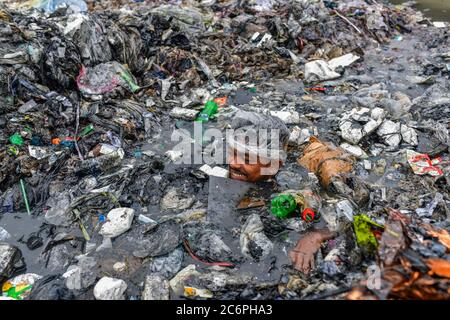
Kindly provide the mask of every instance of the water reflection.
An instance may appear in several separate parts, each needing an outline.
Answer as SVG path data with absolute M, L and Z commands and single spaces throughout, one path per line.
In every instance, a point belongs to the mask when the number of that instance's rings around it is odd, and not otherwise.
M 416 3 L 415 7 L 424 13 L 426 17 L 432 18 L 435 21 L 450 21 L 450 0 L 416 0 L 417 5 Z M 406 0 L 389 0 L 395 4 L 400 4 L 406 2 Z

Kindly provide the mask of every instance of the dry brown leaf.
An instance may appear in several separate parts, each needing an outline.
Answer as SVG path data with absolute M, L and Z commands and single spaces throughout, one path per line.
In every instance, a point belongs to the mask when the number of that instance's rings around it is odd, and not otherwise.
M 446 246 L 448 252 L 450 249 L 450 236 L 446 230 L 442 229 L 437 230 L 432 227 L 431 225 L 427 224 L 420 225 L 426 229 L 428 234 L 433 237 L 438 238 L 439 242 L 445 246 Z
M 430 274 L 435 274 L 442 277 L 450 278 L 450 261 L 449 261 L 442 259 L 428 259 L 427 258 L 426 263 L 430 269 Z
M 370 293 L 369 292 L 365 287 L 355 287 L 346 295 L 346 299 L 349 300 L 379 300 L 376 296 Z
M 265 201 L 261 199 L 252 199 L 248 197 L 245 197 L 245 198 L 241 200 L 237 207 L 237 209 L 246 209 L 264 206 L 265 205 Z

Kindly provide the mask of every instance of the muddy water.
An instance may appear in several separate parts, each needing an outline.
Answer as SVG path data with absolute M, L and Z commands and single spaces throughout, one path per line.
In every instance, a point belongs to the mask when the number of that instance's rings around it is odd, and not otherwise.
M 432 18 L 435 21 L 450 21 L 450 0 L 416 0 L 416 5 L 415 7 L 424 13 L 426 17 Z M 389 0 L 394 4 L 401 4 L 407 1 L 404 0 Z

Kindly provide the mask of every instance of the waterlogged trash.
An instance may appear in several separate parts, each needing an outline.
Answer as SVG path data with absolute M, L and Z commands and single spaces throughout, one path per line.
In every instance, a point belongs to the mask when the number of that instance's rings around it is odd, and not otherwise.
M 79 164 L 75 169 L 76 174 L 80 176 L 91 174 L 96 174 L 100 172 L 106 172 L 111 169 L 120 166 L 121 162 L 124 157 L 124 152 L 121 148 L 110 153 L 93 158 L 85 160 L 79 163 Z
M 444 198 L 442 194 L 438 192 L 435 196 L 431 203 L 426 207 L 424 208 L 418 208 L 417 207 L 416 212 L 420 217 L 424 216 L 427 217 L 431 217 L 437 206 Z
M 317 60 L 309 62 L 305 64 L 305 80 L 308 82 L 318 82 L 328 80 L 332 80 L 340 77 L 342 75 L 335 71 L 336 69 L 346 67 L 350 65 L 355 61 L 359 60 L 359 57 L 351 53 L 340 57 L 332 59 L 327 62 L 323 60 Z
M 184 296 L 190 298 L 194 297 L 207 298 L 213 298 L 213 296 L 212 292 L 206 289 L 191 287 L 186 286 L 184 289 Z
M 190 264 L 180 271 L 176 276 L 171 279 L 169 283 L 171 288 L 174 292 L 179 294 L 183 294 L 184 288 L 184 282 L 192 276 L 197 276 L 201 274 L 196 270 L 196 269 L 195 265 L 191 264 Z
M 28 297 L 31 291 L 33 286 L 36 281 L 42 278 L 41 276 L 33 273 L 26 273 L 28 274 L 23 274 L 10 279 L 3 283 L 2 290 L 2 294 L 4 297 L 8 297 L 12 298 L 16 300 L 22 300 Z
M 406 242 L 403 229 L 402 222 L 391 215 L 386 223 L 384 227 L 384 231 L 381 237 L 378 251 L 380 259 L 388 266 L 392 265 L 395 260 L 400 252 L 406 248 Z
M 35 281 L 32 288 L 9 288 L 10 294 L 24 299 L 194 299 L 341 299 L 348 286 L 363 285 L 349 297 L 372 299 L 449 299 L 447 263 L 450 243 L 445 217 L 447 204 L 450 88 L 448 82 L 450 55 L 444 30 L 430 26 L 410 5 L 398 9 L 384 1 L 184 1 L 182 6 L 151 1 L 88 1 L 68 0 L 23 2 L 12 0 L 2 2 L 0 13 L 0 195 L 1 214 L 0 243 L 0 284 L 28 270 L 50 275 Z M 219 155 L 213 162 L 178 163 L 193 150 L 179 149 L 172 137 L 173 130 L 191 128 L 197 118 L 206 129 L 222 134 L 196 145 L 193 137 L 183 136 L 199 155 Z M 237 152 L 231 162 L 219 161 L 220 142 L 244 154 L 260 156 L 257 166 L 239 166 Z M 427 173 L 440 170 L 433 178 L 417 177 L 402 158 L 406 148 L 427 156 L 410 165 Z M 277 165 L 266 175 L 259 171 L 267 154 Z M 277 196 L 292 196 L 293 200 L 274 201 L 274 216 L 270 202 Z M 380 278 L 382 288 L 368 290 L 371 284 Z M 259 139 L 242 143 L 254 131 Z M 24 215 L 27 200 L 32 217 Z M 10 243 L 18 243 L 27 250 L 22 252 Z M 370 219 L 358 216 L 364 211 Z M 32 2 L 42 9 L 30 8 Z
M 305 80 L 310 83 L 317 82 L 339 78 L 341 75 L 333 70 L 327 62 L 323 60 L 314 60 L 316 61 L 309 62 L 305 64 Z
M 142 294 L 142 300 L 170 300 L 169 284 L 168 280 L 164 279 L 163 277 L 159 275 L 152 274 L 146 276 L 144 290 Z
M 389 120 L 384 122 L 378 127 L 377 134 L 383 139 L 385 144 L 392 147 L 396 147 L 400 144 L 401 140 L 400 129 L 400 124 Z
M 339 257 L 342 253 L 343 252 L 339 248 L 335 248 L 330 251 L 324 259 L 323 264 L 322 262 L 321 268 L 322 272 L 328 275 L 329 276 L 334 276 L 342 271 L 340 267 L 341 261 Z
M 96 95 L 101 95 L 112 92 L 121 87 L 133 92 L 137 91 L 139 88 L 134 77 L 126 67 L 117 62 L 113 61 L 108 63 L 100 64 L 92 68 L 82 67 L 77 78 L 77 83 L 78 87 L 83 94 L 87 96 Z
M 19 107 L 18 111 L 21 113 L 25 113 L 24 114 L 30 111 L 36 107 L 37 105 L 37 104 L 34 100 L 30 100 L 24 104 L 23 105 Z
M 182 229 L 181 225 L 173 221 L 169 220 L 159 224 L 155 227 L 137 237 L 134 244 L 136 249 L 132 252 L 134 256 L 140 258 L 144 258 L 149 256 L 156 257 L 168 254 L 181 244 L 182 240 Z
M 7 239 L 11 238 L 11 236 L 8 231 L 1 227 L 0 228 L 0 242 L 6 241 Z
M 306 222 L 318 221 L 320 219 L 321 201 L 319 196 L 310 190 L 287 190 L 282 194 L 277 196 L 272 200 L 271 209 L 272 214 L 279 218 L 285 218 L 294 212 Z
M 359 143 L 364 138 L 373 133 L 382 123 L 387 113 L 383 109 L 378 107 L 371 109 L 367 107 L 363 107 L 361 108 L 355 108 L 350 111 L 343 114 L 339 123 L 339 128 L 342 134 L 342 138 L 355 145 Z M 353 98 L 361 104 L 364 103 L 369 99 L 366 97 L 367 93 L 362 89 L 360 93 L 361 97 L 357 96 Z M 359 99 L 361 99 L 361 103 Z
M 245 256 L 255 259 L 257 261 L 264 260 L 272 252 L 273 248 L 273 244 L 267 237 L 264 233 L 264 227 L 259 216 L 255 214 L 250 215 L 244 225 L 243 225 L 240 238 L 240 244 L 242 252 Z
M 433 228 L 431 225 L 427 224 L 420 225 L 424 228 L 429 236 L 433 237 L 438 239 L 440 243 L 444 245 L 447 249 L 448 250 L 450 250 L 450 234 L 445 229 L 441 229 Z
M 262 199 L 254 199 L 247 197 L 246 197 L 240 201 L 237 207 L 237 209 L 248 209 L 253 208 L 260 207 L 265 205 L 265 201 Z
M 205 164 L 198 169 L 203 172 L 209 176 L 215 176 L 220 177 L 227 178 L 229 174 L 228 170 L 225 169 L 220 167 L 216 166 L 212 168 L 209 165 Z
M 350 53 L 345 55 L 332 59 L 328 62 L 329 67 L 333 70 L 335 70 L 340 67 L 343 68 L 349 66 L 353 63 L 360 59 L 360 57 L 354 54 Z
M 71 290 L 66 287 L 64 283 L 64 279 L 56 275 L 50 275 L 42 278 L 36 281 L 34 285 L 28 298 L 28 300 L 70 300 L 74 299 L 74 295 Z
M 443 172 L 437 165 L 442 162 L 442 158 L 439 157 L 432 159 L 426 154 L 422 154 L 411 150 L 406 150 L 406 154 L 408 162 L 410 165 L 414 173 L 418 175 L 423 175 L 427 174 L 431 176 L 442 176 Z
M 353 163 L 349 155 L 345 153 L 342 149 L 336 147 L 331 144 L 324 143 L 315 137 L 311 137 L 308 144 L 303 151 L 303 156 L 298 159 L 298 163 L 317 175 L 321 183 L 324 187 L 328 187 L 332 180 L 350 172 L 353 168 Z
M 23 179 L 20 179 L 20 187 L 22 195 L 23 200 L 28 214 L 29 216 L 31 213 L 31 212 L 29 204 L 28 197 L 26 192 L 25 185 Z
M 374 228 L 383 229 L 384 227 L 371 220 L 368 216 L 363 214 L 353 216 L 353 225 L 356 237 L 357 242 L 359 246 L 368 250 L 369 251 L 373 250 L 378 247 L 378 242 L 376 237 L 374 233 Z
M 110 211 L 107 215 L 107 220 L 102 226 L 99 232 L 103 236 L 112 238 L 116 237 L 125 232 L 130 228 L 134 217 L 134 210 L 130 208 L 117 208 Z
M 194 120 L 197 116 L 198 112 L 197 110 L 188 109 L 186 108 L 176 107 L 171 110 L 170 115 L 171 116 L 174 118 L 182 119 L 185 120 L 190 121 Z
M 336 210 L 339 216 L 345 216 L 349 221 L 353 222 L 354 210 L 352 205 L 348 200 L 344 200 L 339 202 L 336 204 Z
M 125 291 L 127 290 L 127 286 L 126 282 L 120 279 L 113 278 L 109 277 L 104 277 L 99 280 L 95 286 L 93 292 L 96 300 L 125 300 Z
M 0 282 L 7 280 L 16 270 L 22 266 L 22 254 L 20 250 L 16 247 L 0 241 Z
M 180 190 L 174 187 L 171 187 L 164 196 L 161 201 L 161 209 L 164 210 L 182 210 L 191 207 L 194 201 L 194 197 L 192 196 L 186 196 L 186 197 L 180 194 Z
M 149 268 L 148 269 L 151 273 L 156 274 L 161 276 L 165 279 L 169 279 L 175 276 L 181 268 L 184 258 L 185 252 L 180 246 L 171 252 L 165 255 L 154 257 L 149 264 Z

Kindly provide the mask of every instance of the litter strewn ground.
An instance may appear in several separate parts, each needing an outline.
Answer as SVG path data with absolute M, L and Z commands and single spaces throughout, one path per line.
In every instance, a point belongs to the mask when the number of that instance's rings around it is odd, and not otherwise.
M 412 8 L 361 0 L 235 1 L 10 1 L 0 3 L 0 286 L 2 299 L 158 299 L 449 299 L 450 254 L 450 134 L 450 30 L 447 22 L 437 25 Z M 223 162 L 177 164 L 183 156 L 170 136 L 178 128 L 191 135 L 193 122 L 225 132 L 241 110 L 275 118 L 289 129 L 287 156 L 276 175 L 265 181 L 245 179 Z M 206 154 L 214 139 L 202 135 L 191 140 L 199 154 Z M 301 215 L 272 208 L 275 204 L 301 202 Z M 300 260 L 295 252 L 306 255 Z

